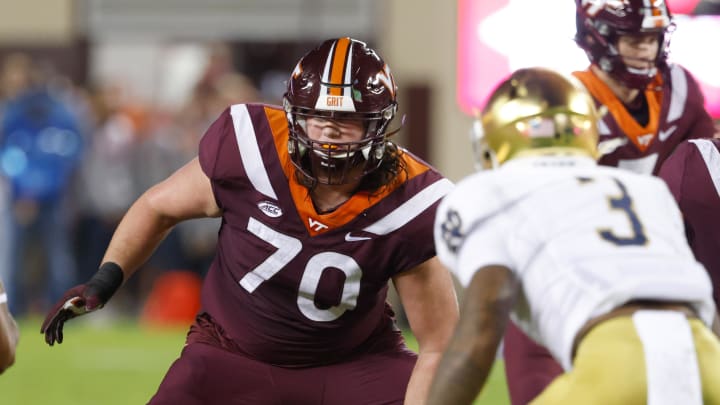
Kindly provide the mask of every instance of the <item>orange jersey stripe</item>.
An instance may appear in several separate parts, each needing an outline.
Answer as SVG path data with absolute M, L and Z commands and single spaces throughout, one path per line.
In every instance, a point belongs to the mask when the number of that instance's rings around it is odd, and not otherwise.
M 295 168 L 291 161 L 287 147 L 289 136 L 286 118 L 283 111 L 275 108 L 265 107 L 266 115 L 274 136 L 275 144 L 283 169 L 288 180 L 289 188 L 297 210 L 309 234 L 315 236 L 348 223 L 354 219 L 364 211 L 386 197 L 404 182 L 427 171 L 428 167 L 403 152 L 402 157 L 405 163 L 407 174 L 402 173 L 396 181 L 376 193 L 358 192 L 333 212 L 322 214 L 317 213 L 310 197 L 309 190 L 298 182 L 295 177 Z M 311 223 L 322 223 L 326 228 L 311 227 Z
M 662 100 L 662 94 L 658 91 L 646 90 L 645 95 L 648 103 L 649 117 L 647 126 L 641 126 L 632 116 L 622 102 L 603 81 L 590 70 L 572 73 L 581 81 L 594 98 L 606 107 L 625 134 L 642 153 L 648 148 L 657 135 L 660 118 L 660 111 Z M 661 88 L 662 77 L 658 74 L 654 82 L 649 88 Z
M 350 44 L 350 40 L 348 37 L 344 37 L 337 40 L 334 50 L 330 72 L 329 83 L 333 85 L 342 85 L 344 82 L 344 77 L 348 56 L 348 49 Z M 342 96 L 343 87 L 329 87 L 329 95 Z

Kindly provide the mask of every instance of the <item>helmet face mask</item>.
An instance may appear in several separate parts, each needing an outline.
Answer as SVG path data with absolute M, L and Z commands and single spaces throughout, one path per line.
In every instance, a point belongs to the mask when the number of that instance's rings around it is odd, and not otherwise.
M 325 138 L 317 139 L 322 129 L 308 129 L 308 119 L 321 118 L 298 115 L 295 118 L 297 136 L 291 137 L 289 141 L 288 149 L 292 157 L 301 159 L 297 167 L 304 176 L 309 177 L 322 184 L 344 184 L 357 180 L 374 169 L 370 164 L 379 164 L 382 160 L 384 152 L 384 135 L 367 137 L 368 131 L 364 125 L 358 128 L 363 134 L 358 141 L 329 141 Z M 342 120 L 334 120 L 334 123 L 342 123 Z M 316 134 L 310 137 L 311 132 Z M 375 155 L 370 156 L 371 152 Z
M 675 27 L 670 13 L 664 0 L 576 0 L 577 24 L 576 42 L 586 53 L 592 63 L 629 88 L 644 89 L 652 82 L 658 71 L 666 68 L 671 34 Z M 637 62 L 645 62 L 647 67 L 629 66 L 625 61 L 629 58 L 620 54 L 617 43 L 622 36 L 634 36 L 653 33 L 658 36 L 659 47 L 654 58 L 645 60 L 636 59 Z
M 583 155 L 596 158 L 598 136 L 597 125 L 598 116 L 592 99 L 583 87 L 572 78 L 566 77 L 548 69 L 538 68 L 518 69 L 494 90 L 473 128 L 473 146 L 475 155 L 476 167 L 484 169 L 494 168 L 513 158 L 530 155 Z
M 288 83 L 288 88 L 283 101 L 290 131 L 288 149 L 293 163 L 300 172 L 313 183 L 336 185 L 358 181 L 365 175 L 377 169 L 382 164 L 388 127 L 397 110 L 395 83 L 389 68 L 376 53 L 362 42 L 346 37 L 326 41 L 303 57 L 298 63 Z M 307 121 L 310 117 L 336 121 L 350 120 L 363 122 L 364 134 L 359 141 L 350 142 L 315 141 L 308 136 Z

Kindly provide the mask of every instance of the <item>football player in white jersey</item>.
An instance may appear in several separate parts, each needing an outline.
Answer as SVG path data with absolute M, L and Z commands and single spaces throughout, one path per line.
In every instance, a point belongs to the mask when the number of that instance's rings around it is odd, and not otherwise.
M 534 68 L 517 70 L 494 91 L 481 115 L 474 144 L 478 164 L 496 169 L 466 177 L 443 201 L 436 216 L 435 235 L 438 257 L 452 270 L 466 288 L 461 311 L 461 319 L 433 380 L 429 404 L 471 404 L 488 376 L 509 317 L 534 340 L 546 347 L 566 370 L 531 404 L 720 404 L 720 332 L 709 277 L 687 246 L 680 212 L 663 180 L 596 164 L 597 116 L 591 98 L 575 81 L 549 70 Z

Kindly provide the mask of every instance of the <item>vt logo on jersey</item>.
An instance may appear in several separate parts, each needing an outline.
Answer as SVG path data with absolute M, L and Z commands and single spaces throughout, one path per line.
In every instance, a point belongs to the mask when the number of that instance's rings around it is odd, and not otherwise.
M 644 135 L 639 135 L 637 138 L 639 144 L 645 146 L 646 146 L 651 142 L 654 137 L 654 134 L 646 134 Z
M 309 227 L 316 232 L 320 232 L 324 230 L 328 229 L 328 226 L 310 217 L 308 219 Z

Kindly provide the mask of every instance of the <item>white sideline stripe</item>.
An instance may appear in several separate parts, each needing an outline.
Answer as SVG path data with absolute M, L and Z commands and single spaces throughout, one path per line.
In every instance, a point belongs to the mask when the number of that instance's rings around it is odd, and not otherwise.
M 693 142 L 700 152 L 711 177 L 714 186 L 717 194 L 720 196 L 720 153 L 711 141 L 706 139 L 693 139 L 689 141 Z
M 670 70 L 672 83 L 672 93 L 666 122 L 669 123 L 674 121 L 682 115 L 687 98 L 688 90 L 687 79 L 683 70 L 677 65 L 673 65 Z
M 231 105 L 231 114 L 237 142 L 242 162 L 249 179 L 252 184 L 257 191 L 272 199 L 277 200 L 276 194 L 272 186 L 263 162 L 258 143 L 256 134 L 246 105 L 241 104 Z
M 398 229 L 406 224 L 413 219 L 430 206 L 447 194 L 453 187 L 453 183 L 447 179 L 442 179 L 427 187 L 391 212 L 383 218 L 368 227 L 364 228 L 364 231 L 379 235 L 385 235 Z

